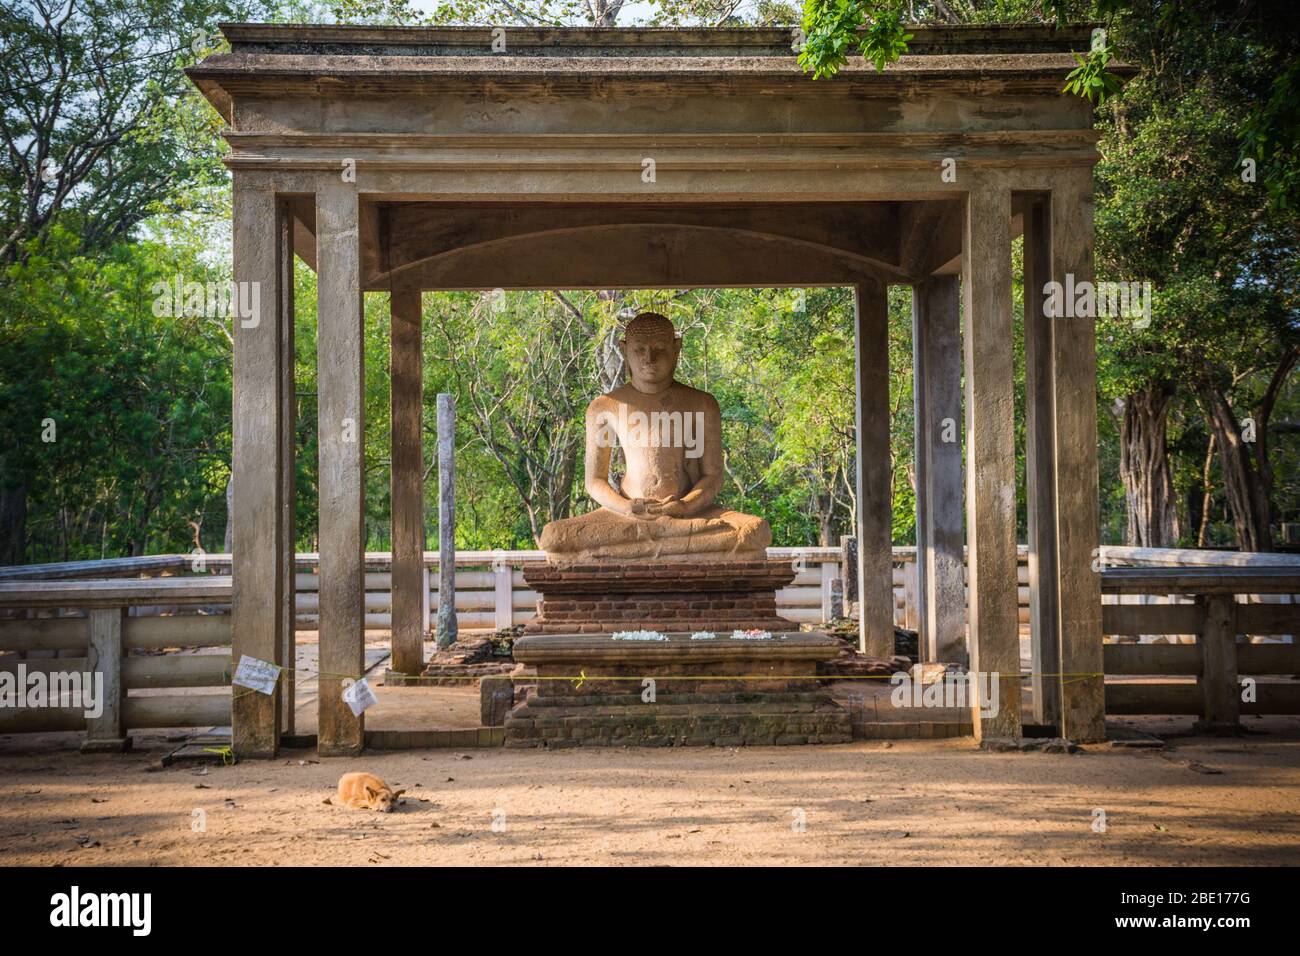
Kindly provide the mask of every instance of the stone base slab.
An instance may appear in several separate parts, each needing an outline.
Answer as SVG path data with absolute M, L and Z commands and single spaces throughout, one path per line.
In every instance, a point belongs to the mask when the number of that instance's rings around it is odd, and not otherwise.
M 534 697 L 517 706 L 505 720 L 505 746 L 516 748 L 560 748 L 589 746 L 739 746 L 849 743 L 853 739 L 848 713 L 823 694 L 811 693 L 766 695 L 761 700 L 736 701 L 746 695 L 694 695 L 694 702 L 643 703 L 637 695 L 597 695 L 577 706 L 570 701 L 546 703 Z
M 852 727 L 853 739 L 874 740 L 923 739 L 941 739 L 973 736 L 972 724 L 948 721 L 883 721 L 853 722 Z
M 851 716 L 822 689 L 815 668 L 838 652 L 838 641 L 818 632 L 784 632 L 765 640 L 734 640 L 727 636 L 697 641 L 682 633 L 668 633 L 665 641 L 618 641 L 610 635 L 530 635 L 514 644 L 515 660 L 536 669 L 537 690 L 511 710 L 505 721 L 507 747 L 648 746 L 719 746 L 845 743 L 852 741 Z

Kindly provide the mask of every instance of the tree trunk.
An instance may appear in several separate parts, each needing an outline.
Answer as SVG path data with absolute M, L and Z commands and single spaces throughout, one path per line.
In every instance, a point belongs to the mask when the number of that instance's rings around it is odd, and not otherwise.
M 1141 547 L 1174 547 L 1180 534 L 1171 471 L 1167 455 L 1166 436 L 1168 409 L 1174 394 L 1172 382 L 1153 382 L 1116 402 L 1120 428 L 1120 474 L 1124 486 L 1127 512 L 1127 544 Z
M 832 546 L 835 541 L 835 533 L 833 517 L 833 500 L 827 509 L 822 511 L 819 504 L 819 532 L 818 545 L 822 547 Z
M 1198 525 L 1196 547 L 1205 548 L 1208 542 L 1208 532 L 1213 503 L 1212 470 L 1216 440 L 1212 433 L 1207 442 L 1206 454 L 1202 471 L 1202 484 L 1201 497 L 1196 521 Z
M 0 565 L 15 565 L 25 563 L 26 545 L 27 498 L 25 483 L 12 488 L 0 487 Z
M 1204 383 L 1197 388 L 1207 423 L 1213 435 L 1218 453 L 1225 489 L 1239 548 L 1242 552 L 1265 552 L 1273 550 L 1270 523 L 1269 497 L 1266 482 L 1257 468 L 1254 454 L 1243 439 L 1240 425 L 1223 392 L 1212 384 Z

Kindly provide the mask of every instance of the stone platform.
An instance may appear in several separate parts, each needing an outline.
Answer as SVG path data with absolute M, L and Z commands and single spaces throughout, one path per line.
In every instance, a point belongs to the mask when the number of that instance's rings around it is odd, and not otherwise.
M 667 641 L 615 641 L 610 633 L 524 636 L 514 644 L 515 660 L 537 671 L 538 689 L 511 711 L 505 722 L 507 747 L 776 745 L 818 743 L 847 743 L 852 739 L 849 713 L 832 700 L 817 680 L 816 665 L 837 655 L 838 641 L 819 632 L 774 632 L 769 640 L 733 640 L 728 629 L 711 640 L 692 640 L 689 633 L 666 633 Z M 654 699 L 649 701 L 645 678 L 654 680 Z
M 790 561 L 766 559 L 712 563 L 650 562 L 633 564 L 531 565 L 524 569 L 525 582 L 540 594 L 537 617 L 526 626 L 525 633 L 596 634 L 624 630 L 648 629 L 669 632 L 708 630 L 730 633 L 734 629 L 789 630 L 790 622 L 776 615 L 776 590 L 788 585 L 796 577 Z

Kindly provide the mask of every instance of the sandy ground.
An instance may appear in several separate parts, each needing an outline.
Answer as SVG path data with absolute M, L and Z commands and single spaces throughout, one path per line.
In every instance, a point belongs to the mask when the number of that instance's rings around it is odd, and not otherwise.
M 311 750 L 288 750 L 276 761 L 207 766 L 158 764 L 184 738 L 161 732 L 135 733 L 136 751 L 125 756 L 82 756 L 79 734 L 0 736 L 0 866 L 99 865 L 775 864 L 1300 865 L 1300 718 L 1246 719 L 1254 735 L 1231 739 L 1189 737 L 1190 718 L 1165 717 L 1126 723 L 1169 740 L 1163 751 L 1094 746 L 1077 755 L 980 753 L 970 739 L 857 743 L 830 747 L 529 751 L 493 749 L 412 751 L 319 761 Z M 478 691 L 475 687 L 383 688 L 386 642 L 368 642 L 366 660 L 381 702 L 367 713 L 368 729 L 474 727 L 478 722 Z M 325 805 L 342 773 L 366 769 L 409 791 L 399 811 L 385 815 Z M 316 646 L 311 633 L 298 642 L 297 731 L 315 732 Z M 849 693 L 879 695 L 887 689 L 868 684 L 847 687 Z M 1094 824 L 1104 810 L 1105 833 Z
M 160 734 L 138 736 L 136 752 L 123 756 L 82 756 L 76 734 L 0 738 L 0 865 L 130 865 L 743 864 L 1194 864 L 1276 865 L 1300 863 L 1300 718 L 1251 721 L 1260 734 L 1243 739 L 1175 738 L 1163 752 L 1097 747 L 1076 755 L 979 753 L 968 739 L 779 748 L 551 751 L 416 751 L 317 761 L 312 751 L 289 751 L 279 760 L 230 766 L 157 768 L 159 757 L 176 746 Z M 409 791 L 403 806 L 388 816 L 324 805 L 343 771 L 366 769 Z M 1106 832 L 1093 832 L 1097 810 L 1105 811 Z M 1156 729 L 1177 730 L 1179 719 L 1167 719 Z M 206 831 L 195 831 L 201 810 Z

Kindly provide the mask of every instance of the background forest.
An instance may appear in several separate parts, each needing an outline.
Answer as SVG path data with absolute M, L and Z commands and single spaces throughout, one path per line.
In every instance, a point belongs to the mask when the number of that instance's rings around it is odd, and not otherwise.
M 1080 93 L 1098 99 L 1097 278 L 1151 282 L 1156 294 L 1150 325 L 1122 318 L 1099 321 L 1102 542 L 1267 549 L 1300 544 L 1300 374 L 1300 21 L 1289 3 L 859 2 L 810 0 L 805 9 L 774 2 L 563 0 L 432 2 L 350 0 L 318 5 L 268 0 L 4 0 L 0 11 L 0 548 L 0 565 L 228 547 L 226 535 L 230 442 L 230 319 L 207 308 L 159 309 L 159 284 L 223 282 L 230 278 L 229 191 L 220 121 L 180 71 L 221 45 L 216 25 L 223 20 L 434 23 L 765 24 L 802 26 L 811 70 L 830 72 L 859 44 L 849 31 L 868 25 L 867 57 L 905 35 L 901 23 L 1098 20 L 1108 31 L 1103 55 L 1080 50 Z M 716 395 L 724 413 L 728 504 L 769 518 L 779 545 L 834 544 L 848 531 L 854 503 L 852 300 L 848 289 L 789 289 L 425 294 L 426 462 L 433 458 L 436 393 L 457 396 L 458 547 L 530 548 L 544 523 L 592 507 L 581 490 L 582 414 L 588 399 L 623 380 L 615 339 L 621 321 L 643 307 L 667 313 L 685 338 L 679 377 Z M 388 304 L 384 294 L 366 295 L 366 444 L 368 548 L 388 547 Z M 891 421 L 895 544 L 913 541 L 910 290 L 894 288 L 890 307 Z M 316 547 L 315 276 L 297 263 L 298 521 L 300 550 Z M 1103 68 L 1111 54 L 1141 69 L 1117 94 Z M 1017 362 L 1018 468 L 1023 540 L 1023 367 Z M 1016 285 L 1017 337 L 1024 292 Z

